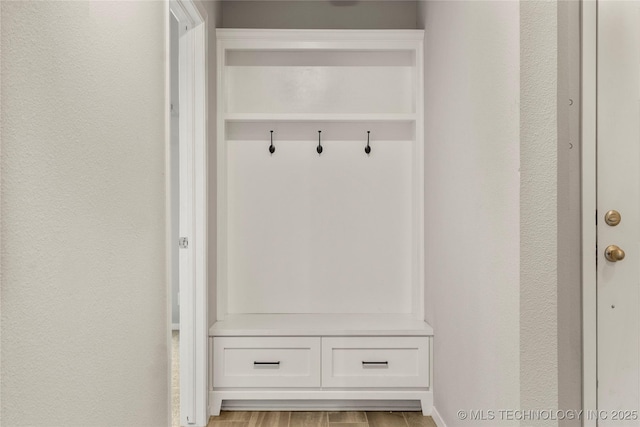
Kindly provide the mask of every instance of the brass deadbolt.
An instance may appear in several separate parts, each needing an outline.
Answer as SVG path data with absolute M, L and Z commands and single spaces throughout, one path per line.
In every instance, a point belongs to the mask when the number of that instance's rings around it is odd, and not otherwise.
M 607 225 L 612 226 L 616 226 L 620 223 L 621 219 L 621 216 L 619 212 L 615 210 L 609 210 L 605 215 L 605 221 Z
M 625 257 L 625 253 L 622 249 L 615 245 L 609 245 L 605 250 L 605 256 L 607 260 L 611 262 L 615 262 L 623 260 Z

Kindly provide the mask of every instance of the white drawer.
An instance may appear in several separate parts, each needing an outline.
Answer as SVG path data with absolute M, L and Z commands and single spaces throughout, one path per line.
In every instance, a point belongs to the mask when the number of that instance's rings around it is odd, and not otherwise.
M 213 387 L 320 387 L 320 337 L 215 337 L 213 344 Z
M 322 339 L 322 387 L 429 387 L 429 343 L 427 337 L 328 337 Z

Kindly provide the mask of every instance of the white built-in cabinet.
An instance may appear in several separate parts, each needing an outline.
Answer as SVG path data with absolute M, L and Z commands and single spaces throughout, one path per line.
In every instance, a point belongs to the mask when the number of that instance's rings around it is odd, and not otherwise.
M 432 411 L 432 363 L 433 329 L 424 321 L 423 66 L 423 30 L 255 30 L 225 29 L 217 31 L 218 132 L 217 137 L 217 322 L 210 328 L 210 413 L 218 414 L 222 405 L 229 408 L 345 409 L 357 406 L 375 408 L 419 402 L 425 415 Z

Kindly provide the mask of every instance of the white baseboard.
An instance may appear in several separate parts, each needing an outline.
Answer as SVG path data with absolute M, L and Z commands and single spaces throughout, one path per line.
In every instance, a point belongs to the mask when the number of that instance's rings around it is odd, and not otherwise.
M 348 401 L 344 400 L 322 401 L 323 400 L 307 401 L 286 400 L 278 401 L 264 401 L 250 400 L 244 401 L 240 400 L 236 401 L 224 401 L 221 409 L 229 411 L 332 411 L 421 411 L 419 401 Z
M 178 332 L 180 328 L 179 323 L 172 323 L 172 330 L 178 330 Z
M 433 420 L 437 427 L 447 427 L 446 424 L 440 415 L 435 406 L 433 407 L 432 408 L 432 412 L 431 416 Z
M 311 389 L 307 390 L 291 389 L 287 390 L 273 389 L 219 389 L 215 391 L 209 390 L 208 415 L 218 415 L 221 409 L 225 410 L 280 411 L 325 411 L 329 410 L 390 411 L 422 411 L 424 415 L 430 415 L 433 403 L 433 392 L 426 390 L 358 390 L 351 389 L 343 390 L 336 389 L 330 390 Z

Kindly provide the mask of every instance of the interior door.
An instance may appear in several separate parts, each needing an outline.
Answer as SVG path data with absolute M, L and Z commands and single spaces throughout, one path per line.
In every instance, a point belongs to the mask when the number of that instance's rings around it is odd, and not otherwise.
M 640 255 L 639 247 L 640 189 L 640 1 L 627 1 L 598 0 L 597 71 L 597 290 L 598 308 L 597 317 L 598 329 L 597 333 L 598 409 L 601 413 L 598 426 L 640 426 L 637 412 L 640 405 Z
M 177 18 L 179 30 L 178 50 L 179 120 L 178 162 L 179 190 L 179 237 L 179 268 L 180 336 L 179 340 L 180 426 L 207 426 L 208 418 L 207 354 L 208 332 L 207 262 L 207 230 L 206 226 L 207 208 L 207 150 L 206 116 L 207 106 L 206 75 L 206 42 L 207 33 L 205 20 L 194 0 L 170 0 L 169 11 Z

